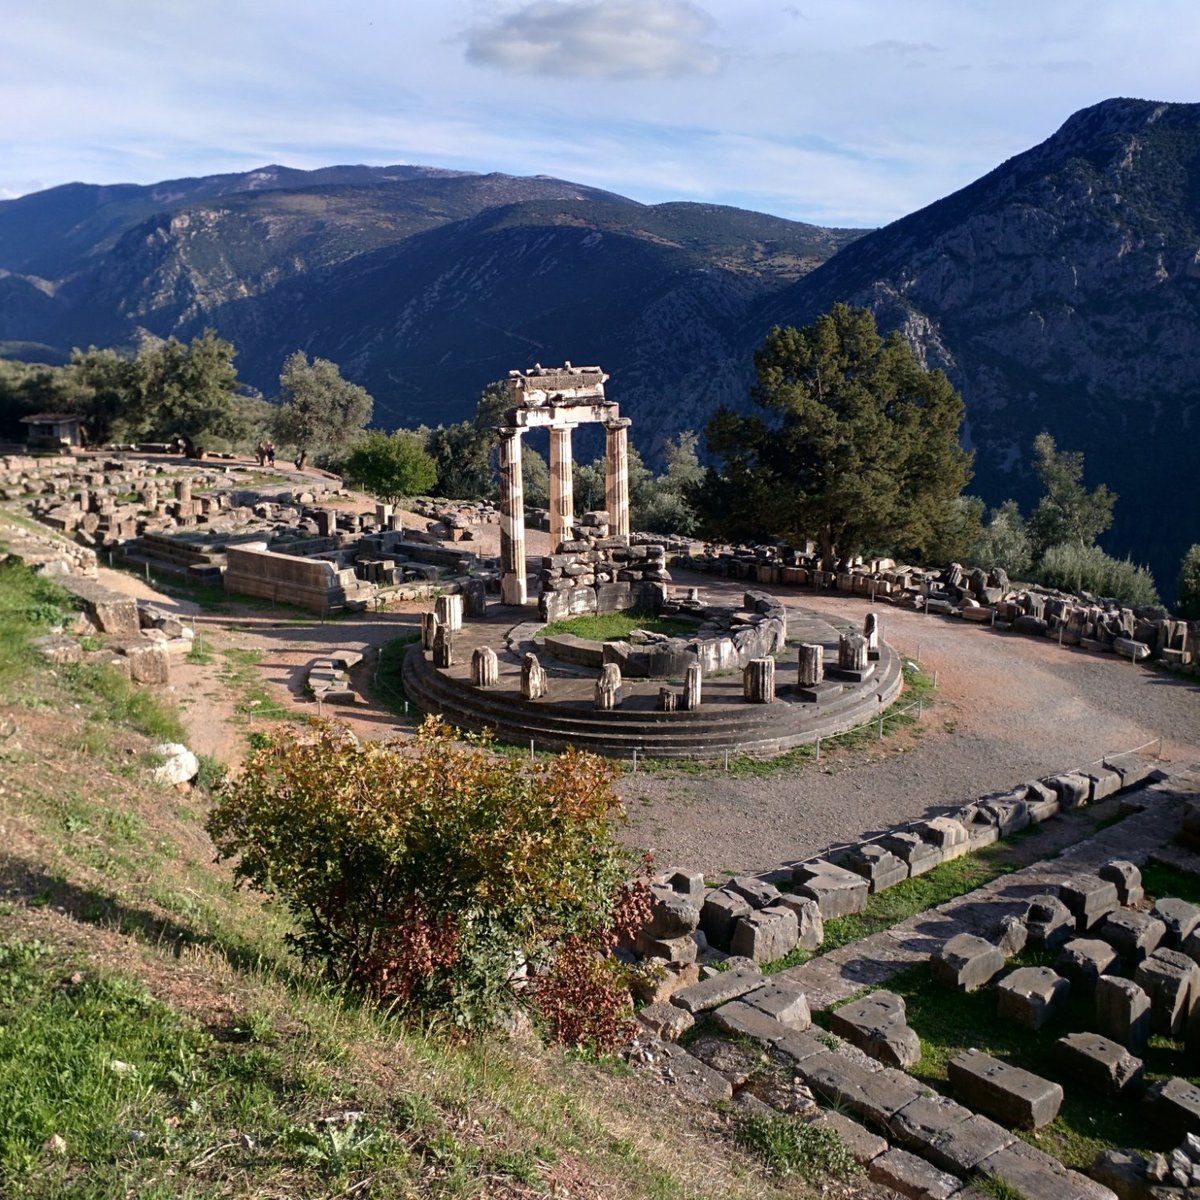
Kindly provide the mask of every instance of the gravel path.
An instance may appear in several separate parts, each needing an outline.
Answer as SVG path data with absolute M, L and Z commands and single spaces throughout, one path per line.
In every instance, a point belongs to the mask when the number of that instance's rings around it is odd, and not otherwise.
M 765 870 L 861 835 L 1034 778 L 1083 765 L 1163 737 L 1163 758 L 1176 762 L 1200 761 L 1200 686 L 1155 670 L 1020 635 L 1004 634 L 951 619 L 877 605 L 883 638 L 938 676 L 938 692 L 915 737 L 888 738 L 880 752 L 851 752 L 758 779 L 730 777 L 718 770 L 698 776 L 669 771 L 624 776 L 619 786 L 631 816 L 623 837 L 637 848 L 654 849 L 660 866 L 675 863 L 713 875 Z M 870 609 L 866 600 L 775 588 L 790 609 L 805 609 L 858 621 Z M 746 584 L 674 572 L 676 586 L 699 585 L 705 596 L 738 596 Z

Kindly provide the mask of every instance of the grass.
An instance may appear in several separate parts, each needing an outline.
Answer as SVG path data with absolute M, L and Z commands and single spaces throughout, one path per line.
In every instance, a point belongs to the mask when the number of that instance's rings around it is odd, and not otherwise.
M 263 656 L 262 651 L 251 648 L 227 647 L 220 652 L 224 661 L 221 677 L 222 682 L 237 693 L 235 712 L 249 720 L 258 718 L 267 721 L 307 721 L 308 717 L 280 703 L 263 684 L 258 668 Z
M 587 615 L 566 619 L 548 624 L 539 631 L 539 636 L 551 636 L 572 635 L 586 640 L 599 641 L 625 641 L 634 630 L 642 630 L 670 637 L 687 637 L 696 633 L 697 623 L 685 619 L 661 617 L 648 614 L 620 612 L 600 615 Z
M 620 1200 L 783 1199 L 757 1159 L 685 1108 L 664 1121 L 659 1094 L 642 1081 L 502 1033 L 467 1042 L 452 1031 L 406 1024 L 343 996 L 297 961 L 284 939 L 290 925 L 279 907 L 237 890 L 202 829 L 208 797 L 159 787 L 148 779 L 150 738 L 134 725 L 163 730 L 107 693 L 88 697 L 95 681 L 31 661 L 31 667 L 0 681 L 0 719 L 14 719 L 21 741 L 4 749 L 0 776 L 5 834 L 0 947 L 0 1195 L 93 1200 L 124 1194 L 155 1200 L 236 1196 L 264 1200 L 354 1196 L 603 1195 Z M 216 660 L 234 681 L 257 670 L 257 655 L 239 649 Z
M 35 657 L 30 644 L 33 638 L 65 622 L 74 610 L 73 598 L 63 589 L 46 577 L 32 573 L 14 562 L 6 560 L 0 564 L 0 681 L 11 681 L 32 669 Z
M 394 715 L 415 727 L 422 721 L 425 715 L 416 703 L 407 697 L 404 687 L 402 673 L 403 661 L 409 647 L 420 639 L 420 634 L 414 632 L 391 640 L 381 648 L 377 671 L 374 678 L 375 698 Z
M 738 1126 L 736 1137 L 740 1143 L 756 1153 L 779 1175 L 797 1175 L 808 1183 L 818 1185 L 831 1178 L 846 1181 L 862 1172 L 846 1143 L 831 1129 L 817 1124 L 805 1123 L 783 1114 L 756 1114 L 744 1118 Z

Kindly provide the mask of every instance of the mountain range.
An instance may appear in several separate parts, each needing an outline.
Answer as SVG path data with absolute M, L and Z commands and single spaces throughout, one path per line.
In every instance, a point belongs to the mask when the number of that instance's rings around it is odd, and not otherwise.
M 240 377 L 271 395 L 284 357 L 297 348 L 331 359 L 376 397 L 376 422 L 389 427 L 458 419 L 469 414 L 483 385 L 536 362 L 598 362 L 613 376 L 608 390 L 634 420 L 633 439 L 649 458 L 680 428 L 700 429 L 717 405 L 748 406 L 753 350 L 773 324 L 805 324 L 839 299 L 872 307 L 883 329 L 900 328 L 929 365 L 944 368 L 967 400 L 966 441 L 976 449 L 975 492 L 994 505 L 1010 495 L 1028 505 L 1038 490 L 1029 470 L 1032 438 L 1045 428 L 1062 448 L 1084 451 L 1088 483 L 1106 482 L 1121 495 L 1107 549 L 1149 563 L 1168 592 L 1184 549 L 1200 538 L 1200 490 L 1192 484 L 1200 406 L 1200 106 L 1117 99 L 1082 110 L 1045 141 L 961 190 L 879 230 L 828 229 L 722 206 L 688 203 L 644 205 L 615 194 L 548 177 L 469 174 L 416 166 L 336 167 L 308 172 L 280 167 L 145 186 L 72 184 L 0 203 L 0 345 L 23 357 L 60 358 L 72 345 L 130 345 L 142 331 L 188 338 L 210 325 L 237 345 Z

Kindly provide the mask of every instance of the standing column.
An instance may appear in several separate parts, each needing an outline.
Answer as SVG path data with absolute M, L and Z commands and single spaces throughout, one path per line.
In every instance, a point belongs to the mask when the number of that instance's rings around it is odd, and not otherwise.
M 628 475 L 628 454 L 627 431 L 632 421 L 627 418 L 618 418 L 605 423 L 606 435 L 606 506 L 608 510 L 610 536 L 629 537 L 630 529 Z
M 560 428 L 550 427 L 550 527 L 552 550 L 556 551 L 559 543 L 571 539 L 574 519 L 573 502 L 573 469 L 571 431 L 570 426 Z
M 501 602 L 508 605 L 524 605 L 527 599 L 522 460 L 522 430 L 514 428 L 501 428 L 500 433 L 500 487 L 501 509 L 500 545 L 501 555 Z

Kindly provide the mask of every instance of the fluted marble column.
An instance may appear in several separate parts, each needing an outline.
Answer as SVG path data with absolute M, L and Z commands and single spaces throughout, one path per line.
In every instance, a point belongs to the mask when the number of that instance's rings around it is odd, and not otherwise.
M 522 458 L 522 429 L 502 428 L 500 432 L 500 488 L 501 510 L 500 540 L 501 576 L 501 602 L 508 605 L 525 605 L 527 598 Z
M 560 542 L 571 539 L 574 519 L 573 488 L 572 432 L 570 427 L 556 428 L 550 427 L 550 531 L 554 550 Z
M 627 418 L 619 418 L 605 423 L 606 437 L 606 505 L 609 515 L 609 535 L 628 537 L 630 529 L 628 471 L 628 445 L 627 430 L 632 422 Z

